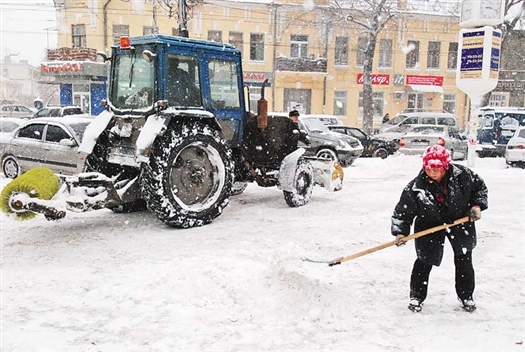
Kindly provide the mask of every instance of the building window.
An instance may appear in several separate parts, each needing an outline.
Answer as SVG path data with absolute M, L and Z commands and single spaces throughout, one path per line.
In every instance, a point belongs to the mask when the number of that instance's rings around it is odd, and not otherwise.
M 304 35 L 291 35 L 291 50 L 290 48 L 291 57 L 300 58 L 307 58 L 308 56 L 308 36 Z
M 208 33 L 208 41 L 219 42 L 217 43 L 222 43 L 222 31 L 209 30 Z
M 429 42 L 428 45 L 427 64 L 427 68 L 430 69 L 439 69 L 440 61 L 440 42 Z
M 334 115 L 341 116 L 346 116 L 347 114 L 347 91 L 345 90 L 336 90 L 334 93 Z
M 381 39 L 379 44 L 379 60 L 378 67 L 385 68 L 391 68 L 392 66 L 392 40 L 390 39 Z
M 406 55 L 406 68 L 409 69 L 414 69 L 419 68 L 419 41 L 408 41 L 406 50 L 408 51 Z
M 156 32 L 156 30 L 154 26 L 143 26 L 143 35 L 148 35 L 155 34 Z
M 243 33 L 241 32 L 229 32 L 229 44 L 233 45 L 233 46 L 241 51 L 241 55 L 242 54 L 243 48 Z
M 443 97 L 443 110 L 447 112 L 452 113 L 454 114 L 456 110 L 456 94 L 444 94 Z
M 348 37 L 336 37 L 335 44 L 335 65 L 347 65 L 348 63 Z
M 503 93 L 491 93 L 489 101 L 489 106 L 494 107 L 504 107 L 508 106 L 507 103 L 507 94 Z
M 458 50 L 458 43 L 456 42 L 451 42 L 450 44 L 449 42 L 449 47 L 447 65 L 447 69 L 451 70 L 455 70 L 457 68 Z
M 120 37 L 123 36 L 129 36 L 129 25 L 113 25 L 113 36 L 114 44 L 119 44 L 120 42 Z
M 87 46 L 86 32 L 86 28 L 85 24 L 80 24 L 78 25 L 72 25 L 72 47 L 75 48 L 86 48 Z
M 359 37 L 358 40 L 357 45 L 357 49 L 356 66 L 364 66 L 365 56 L 365 52 L 368 41 L 369 40 L 365 37 Z
M 382 91 L 376 91 L 378 92 L 373 92 L 373 113 L 374 119 L 379 119 L 383 117 L 384 103 L 384 92 Z M 363 92 L 361 91 L 359 92 L 358 109 L 358 113 L 361 120 L 364 114 L 363 109 Z
M 257 61 L 263 61 L 264 59 L 264 34 L 252 34 L 254 33 L 250 34 L 250 60 Z

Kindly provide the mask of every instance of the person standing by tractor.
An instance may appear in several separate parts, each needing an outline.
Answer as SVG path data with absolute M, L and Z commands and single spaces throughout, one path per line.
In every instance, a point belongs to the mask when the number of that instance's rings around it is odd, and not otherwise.
M 310 141 L 306 132 L 300 130 L 299 123 L 298 125 L 300 115 L 298 111 L 299 110 L 293 110 L 289 112 L 289 117 L 292 122 L 292 127 L 293 131 L 292 135 L 294 136 L 294 140 L 296 141 L 300 141 L 307 145 L 310 145 Z
M 395 242 L 398 247 L 406 243 L 402 239 L 408 235 L 413 221 L 415 232 L 447 223 L 452 223 L 457 219 L 468 215 L 471 220 L 454 227 L 415 239 L 416 259 L 413 266 L 410 283 L 410 300 L 408 308 L 415 312 L 420 312 L 427 295 L 429 276 L 433 266 L 439 266 L 443 256 L 445 236 L 449 240 L 454 253 L 455 275 L 455 289 L 463 309 L 470 312 L 476 309 L 473 294 L 475 287 L 475 275 L 472 260 L 472 252 L 476 245 L 476 231 L 474 221 L 481 219 L 481 211 L 488 208 L 488 190 L 482 178 L 470 169 L 461 165 L 451 163 L 450 152 L 438 144 L 427 148 L 423 156 L 423 167 L 418 174 L 404 189 L 394 210 L 391 221 L 391 233 L 396 237 Z

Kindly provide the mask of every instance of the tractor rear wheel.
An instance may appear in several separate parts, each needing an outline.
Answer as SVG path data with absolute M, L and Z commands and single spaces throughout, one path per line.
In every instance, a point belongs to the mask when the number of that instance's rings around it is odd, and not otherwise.
M 156 140 L 153 146 L 149 164 L 144 166 L 141 181 L 141 188 L 143 197 L 146 201 L 148 209 L 155 213 L 160 220 L 172 227 L 185 228 L 207 224 L 222 213 L 223 208 L 228 204 L 234 177 L 234 164 L 230 149 L 217 130 L 211 128 L 202 122 L 195 122 L 187 123 L 179 121 L 172 124 L 164 134 Z

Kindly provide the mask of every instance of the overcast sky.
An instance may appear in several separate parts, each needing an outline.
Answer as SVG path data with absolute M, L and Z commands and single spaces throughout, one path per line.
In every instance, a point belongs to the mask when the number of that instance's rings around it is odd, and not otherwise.
M 37 66 L 40 62 L 44 60 L 46 48 L 56 48 L 56 20 L 53 0 L 0 0 L 0 42 L 2 59 L 7 55 L 18 55 L 11 58 L 14 60 L 27 60 L 31 64 Z

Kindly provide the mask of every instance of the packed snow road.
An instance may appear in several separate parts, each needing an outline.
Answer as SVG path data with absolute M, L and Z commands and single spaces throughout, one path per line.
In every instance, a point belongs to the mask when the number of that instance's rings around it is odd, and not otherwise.
M 392 247 L 333 267 L 301 261 L 303 257 L 328 260 L 347 255 L 390 241 L 390 217 L 403 188 L 417 173 L 421 165 L 420 157 L 395 155 L 384 160 L 378 158 L 360 159 L 345 171 L 344 190 L 332 194 L 316 187 L 308 205 L 290 209 L 277 188 L 261 188 L 252 183 L 243 194 L 233 198 L 223 214 L 208 226 L 183 230 L 169 228 L 148 212 L 117 214 L 104 210 L 80 214 L 70 213 L 60 222 L 48 222 L 42 216 L 23 223 L 1 214 L 2 261 L 1 273 L 2 351 L 343 351 L 523 351 L 525 316 L 525 219 L 525 170 L 506 168 L 503 158 L 477 159 L 475 170 L 484 178 L 489 189 L 489 208 L 478 223 L 478 245 L 473 254 L 477 288 L 475 294 L 478 310 L 472 314 L 462 311 L 455 297 L 453 260 L 450 245 L 446 243 L 443 264 L 431 272 L 429 294 L 421 313 L 412 313 L 407 309 L 409 276 L 415 256 L 412 242 L 401 248 Z

